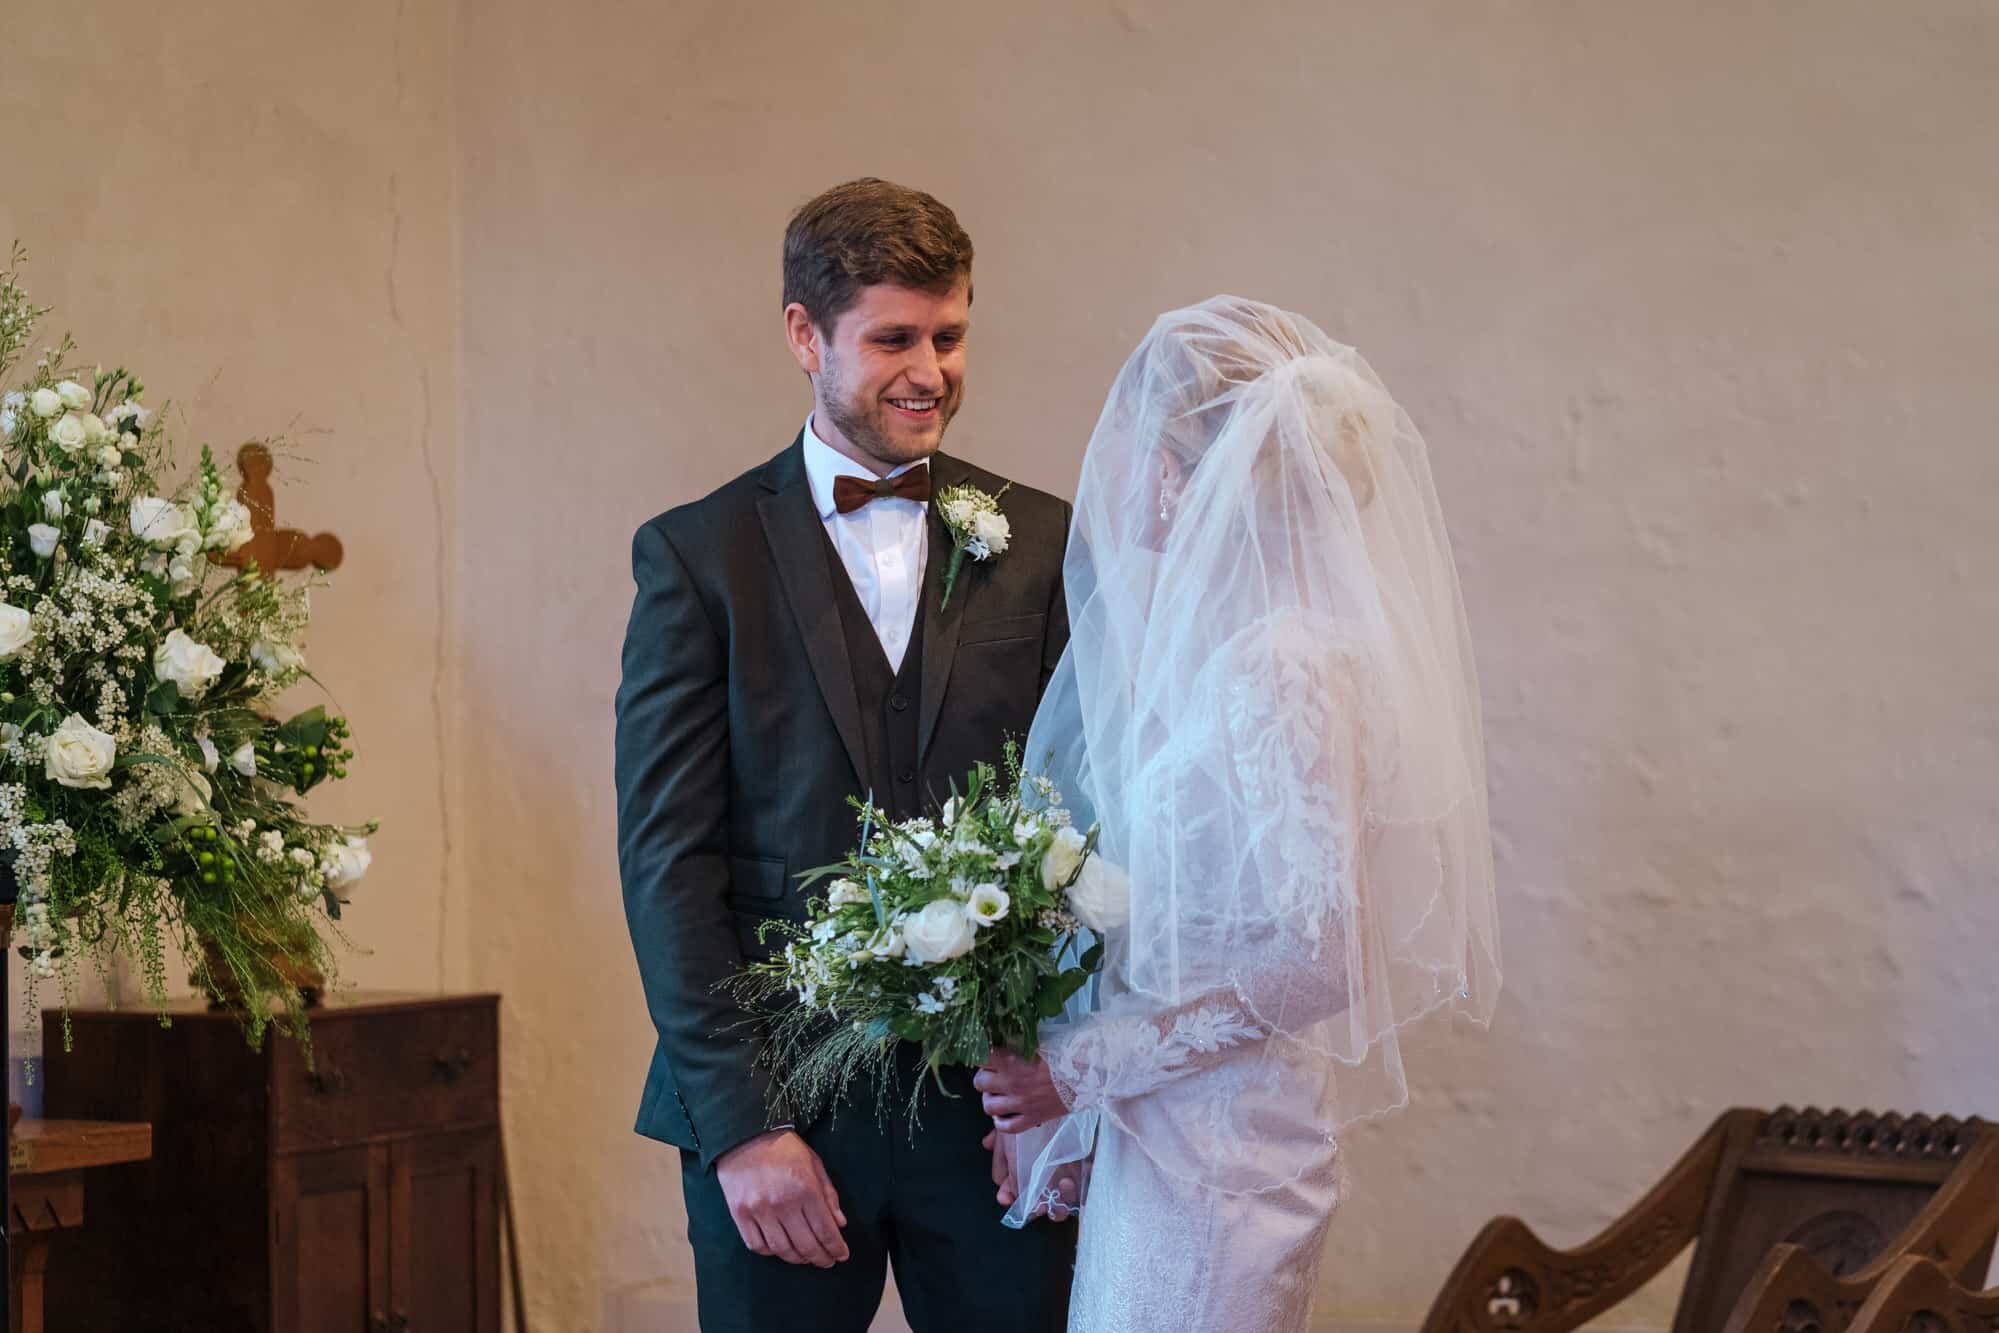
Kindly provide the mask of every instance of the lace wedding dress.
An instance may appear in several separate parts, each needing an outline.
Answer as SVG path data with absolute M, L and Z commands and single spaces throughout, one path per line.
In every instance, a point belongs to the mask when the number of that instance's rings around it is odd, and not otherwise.
M 1044 1032 L 1043 1054 L 1070 1114 L 1018 1138 L 1023 1193 L 1007 1220 L 1020 1226 L 1065 1196 L 1060 1179 L 1088 1174 L 1070 1328 L 1084 1332 L 1304 1329 L 1340 1184 L 1339 1130 L 1406 1101 L 1398 1032 L 1418 1016 L 1451 1007 L 1487 1019 L 1499 979 L 1477 700 L 1458 589 L 1420 438 L 1357 355 L 1294 315 L 1232 297 L 1164 315 L 1121 374 L 1086 455 L 1065 574 L 1074 632 L 1027 743 L 1027 764 L 1046 769 L 1070 808 L 1099 827 L 1098 852 L 1131 882 L 1130 923 L 1108 934 L 1102 982 Z

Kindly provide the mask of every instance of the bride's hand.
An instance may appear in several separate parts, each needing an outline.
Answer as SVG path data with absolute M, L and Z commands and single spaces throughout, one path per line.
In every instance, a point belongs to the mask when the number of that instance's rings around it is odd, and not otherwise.
M 1067 1114 L 1068 1109 L 1056 1089 L 1045 1061 L 1039 1057 L 1029 1063 L 1010 1050 L 994 1049 L 974 1076 L 974 1087 L 983 1094 L 983 1110 L 993 1119 L 996 1129 L 1003 1133 L 1017 1134 Z

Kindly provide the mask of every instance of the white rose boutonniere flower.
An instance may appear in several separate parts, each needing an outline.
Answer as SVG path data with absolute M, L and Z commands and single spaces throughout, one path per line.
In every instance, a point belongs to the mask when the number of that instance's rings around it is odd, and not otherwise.
M 904 923 L 902 933 L 908 956 L 920 964 L 935 964 L 962 956 L 973 947 L 976 927 L 958 902 L 950 899 L 938 899 L 927 904 Z
M 155 651 L 153 665 L 157 678 L 174 682 L 183 698 L 198 699 L 217 680 L 227 664 L 208 647 L 194 640 L 179 628 L 171 631 Z
M 1010 483 L 994 496 L 968 484 L 945 488 L 936 497 L 937 510 L 952 539 L 954 548 L 947 566 L 941 606 L 948 606 L 958 574 L 967 555 L 976 562 L 983 563 L 1005 552 L 1010 542 L 1010 526 L 997 503 L 1010 487 Z
M 33 639 L 32 618 L 28 610 L 0 602 L 0 661 L 10 660 L 19 654 Z
M 114 737 L 90 725 L 81 715 L 71 713 L 47 740 L 45 776 L 61 785 L 73 788 L 108 789 L 117 751 Z

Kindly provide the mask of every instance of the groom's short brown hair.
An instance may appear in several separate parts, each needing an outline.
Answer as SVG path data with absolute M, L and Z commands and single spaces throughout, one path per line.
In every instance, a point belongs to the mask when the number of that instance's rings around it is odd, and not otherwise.
M 959 279 L 969 280 L 973 257 L 973 243 L 949 208 L 927 193 L 871 177 L 832 187 L 798 209 L 791 217 L 783 241 L 784 305 L 801 304 L 821 333 L 830 333 L 840 317 L 857 302 L 862 288 L 883 283 L 935 292 L 948 291 Z

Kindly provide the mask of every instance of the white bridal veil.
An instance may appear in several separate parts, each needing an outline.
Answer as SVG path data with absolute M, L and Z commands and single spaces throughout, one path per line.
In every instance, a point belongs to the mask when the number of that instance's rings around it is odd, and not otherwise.
M 1246 299 L 1220 297 L 1161 316 L 1116 378 L 1083 462 L 1064 573 L 1073 634 L 1025 746 L 1029 769 L 1046 768 L 1080 823 L 1101 825 L 1100 853 L 1130 877 L 1131 924 L 1111 933 L 1098 993 L 1048 1033 L 1047 1060 L 1074 1113 L 1021 1138 L 1022 1198 L 1008 1221 L 1024 1222 L 1062 1166 L 1086 1157 L 1103 1120 L 1120 1126 L 1164 1169 L 1231 1194 L 1284 1185 L 1349 1122 L 1397 1108 L 1407 1099 L 1398 1032 L 1417 1017 L 1448 1007 L 1488 1021 L 1500 981 L 1478 694 L 1460 591 L 1422 439 L 1359 354 L 1300 317 Z

